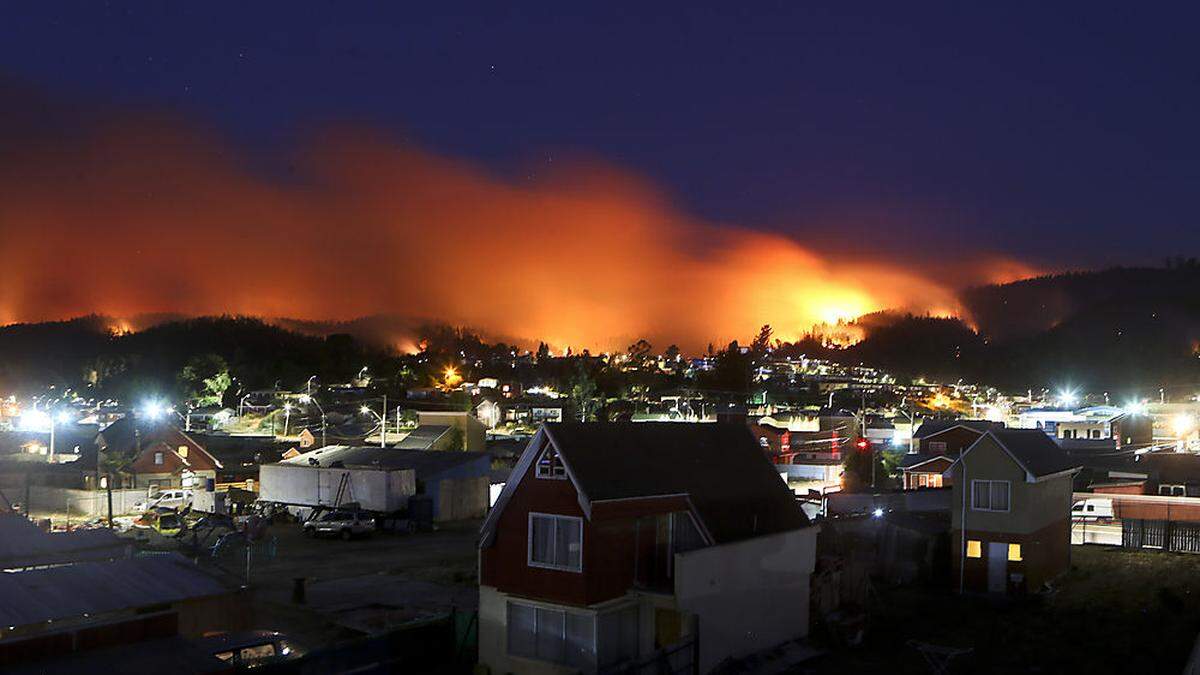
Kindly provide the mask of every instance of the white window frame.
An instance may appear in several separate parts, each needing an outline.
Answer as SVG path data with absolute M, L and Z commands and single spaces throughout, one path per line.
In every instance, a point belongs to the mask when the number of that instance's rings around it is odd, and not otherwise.
M 1186 486 L 1182 484 L 1161 483 L 1159 486 L 1158 496 L 1186 496 Z M 1177 495 L 1173 494 L 1174 489 L 1179 489 L 1181 494 Z M 1168 493 L 1163 493 L 1164 488 L 1168 489 Z
M 528 515 L 527 526 L 527 565 L 531 567 L 578 573 L 582 573 L 584 550 L 584 536 L 583 517 L 530 511 Z M 533 522 L 535 517 L 542 517 L 554 519 L 555 523 L 555 536 L 558 528 L 558 520 L 571 520 L 579 523 L 579 561 L 578 566 L 552 564 L 534 560 L 532 556 L 534 544 Z M 557 537 L 552 535 L 551 542 L 556 541 Z
M 971 482 L 971 511 L 1006 513 L 1011 511 L 1012 494 L 1011 489 L 1011 481 L 1003 480 L 985 480 L 973 479 Z M 1006 509 L 985 508 L 977 506 L 976 501 L 976 483 L 988 483 L 989 506 L 991 502 L 991 484 L 1000 483 L 1004 484 L 1008 496 Z
M 537 639 L 539 635 L 537 624 L 537 614 L 539 610 L 562 613 L 562 631 L 558 637 L 563 641 L 565 650 L 567 635 L 568 615 L 589 616 L 592 622 L 591 645 L 591 652 L 598 662 L 598 637 L 600 612 L 594 611 L 575 611 L 561 606 L 539 603 L 523 602 L 508 600 L 507 605 L 523 607 L 534 611 L 534 630 L 533 637 L 536 651 Z M 510 632 L 512 627 L 508 625 L 509 609 L 506 605 L 505 610 L 505 652 L 511 656 L 547 663 L 570 666 L 565 660 L 561 661 L 545 658 L 540 656 L 514 653 L 510 651 L 511 639 Z M 589 664 L 594 668 L 596 663 Z
M 567 475 L 565 465 L 562 460 L 561 455 L 552 446 L 548 445 L 538 456 L 535 462 L 535 478 L 549 480 L 567 480 Z M 542 466 L 542 461 L 546 454 L 554 451 L 555 459 L 557 465 L 561 472 L 560 474 L 547 473 L 543 473 Z

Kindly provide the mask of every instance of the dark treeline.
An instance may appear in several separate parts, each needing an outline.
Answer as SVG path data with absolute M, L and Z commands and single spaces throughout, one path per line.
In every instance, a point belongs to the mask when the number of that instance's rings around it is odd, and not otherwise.
M 716 367 L 686 381 L 682 368 L 614 368 L 586 351 L 551 359 L 544 343 L 528 354 L 515 345 L 487 341 L 474 331 L 432 323 L 416 326 L 414 339 L 424 350 L 418 355 L 400 354 L 371 336 L 312 335 L 247 317 L 214 317 L 169 321 L 135 333 L 114 334 L 110 318 L 92 316 L 61 322 L 0 327 L 0 393 L 35 393 L 50 385 L 77 390 L 90 397 L 135 400 L 146 395 L 229 405 L 244 391 L 301 387 L 313 375 L 322 383 L 347 382 L 366 366 L 378 391 L 401 396 L 407 387 L 438 385 L 446 367 L 454 366 L 468 381 L 487 376 L 544 384 L 584 400 L 688 387 L 735 393 L 748 391 L 752 368 L 769 346 L 783 355 L 806 354 L 851 364 L 862 363 L 886 369 L 903 378 L 923 376 L 933 381 L 969 380 L 1014 390 L 1065 385 L 1149 395 L 1161 388 L 1200 385 L 1200 265 L 1182 259 L 1163 269 L 1115 269 L 1098 272 L 1065 274 L 967 290 L 962 297 L 977 330 L 963 320 L 879 313 L 858 320 L 867 336 L 846 349 L 828 346 L 813 336 L 789 345 L 772 340 L 768 326 L 741 352 L 736 344 L 708 348 Z M 663 355 L 668 363 L 677 363 L 679 348 L 637 341 L 624 351 L 625 363 L 640 367 Z
M 810 339 L 796 346 L 808 353 L 849 362 L 862 362 L 890 370 L 902 376 L 922 376 L 946 382 L 960 378 L 1016 390 L 1029 387 L 1069 385 L 1125 393 L 1156 394 L 1159 387 L 1200 387 L 1200 267 L 1193 259 L 1180 259 L 1166 268 L 1119 268 L 1095 272 L 1069 273 L 971 289 L 963 293 L 963 302 L 977 331 L 960 319 L 875 315 L 865 322 L 866 339 L 846 349 L 829 349 Z

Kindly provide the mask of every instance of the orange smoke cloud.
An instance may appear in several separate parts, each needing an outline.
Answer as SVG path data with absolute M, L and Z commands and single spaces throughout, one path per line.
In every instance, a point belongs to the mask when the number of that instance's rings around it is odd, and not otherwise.
M 513 179 L 370 135 L 334 134 L 314 143 L 284 175 L 255 173 L 243 157 L 216 138 L 161 120 L 126 121 L 71 140 L 18 144 L 0 175 L 0 322 L 55 319 L 94 312 L 127 317 L 142 313 L 246 314 L 314 319 L 345 319 L 386 312 L 471 326 L 489 333 L 595 349 L 621 347 L 639 336 L 696 350 L 708 342 L 752 335 L 765 322 L 773 325 L 779 338 L 797 338 L 813 326 L 885 308 L 956 312 L 955 292 L 898 264 L 827 259 L 785 237 L 696 221 L 677 210 L 646 183 L 602 164 L 577 162 L 543 180 Z

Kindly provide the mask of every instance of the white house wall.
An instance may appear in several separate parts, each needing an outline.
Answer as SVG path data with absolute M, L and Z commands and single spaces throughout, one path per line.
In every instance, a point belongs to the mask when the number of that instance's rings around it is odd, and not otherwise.
M 810 527 L 730 544 L 705 548 L 675 555 L 675 598 L 680 609 L 697 615 L 700 647 L 700 672 L 707 673 L 725 658 L 745 656 L 809 634 L 809 584 L 815 561 L 817 526 Z

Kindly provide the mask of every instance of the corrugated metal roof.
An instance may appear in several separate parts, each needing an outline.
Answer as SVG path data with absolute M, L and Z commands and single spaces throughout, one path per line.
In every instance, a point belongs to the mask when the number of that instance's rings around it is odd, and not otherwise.
M 85 559 L 107 558 L 119 553 L 127 546 L 111 531 L 106 529 L 78 530 L 70 532 L 54 533 L 44 532 L 28 519 L 17 513 L 0 513 L 0 569 L 45 564 L 70 562 Z
M 149 606 L 224 593 L 229 590 L 215 578 L 204 572 L 181 556 L 170 555 L 157 557 L 125 559 L 112 562 L 91 562 L 0 575 L 0 626 L 20 626 Z

